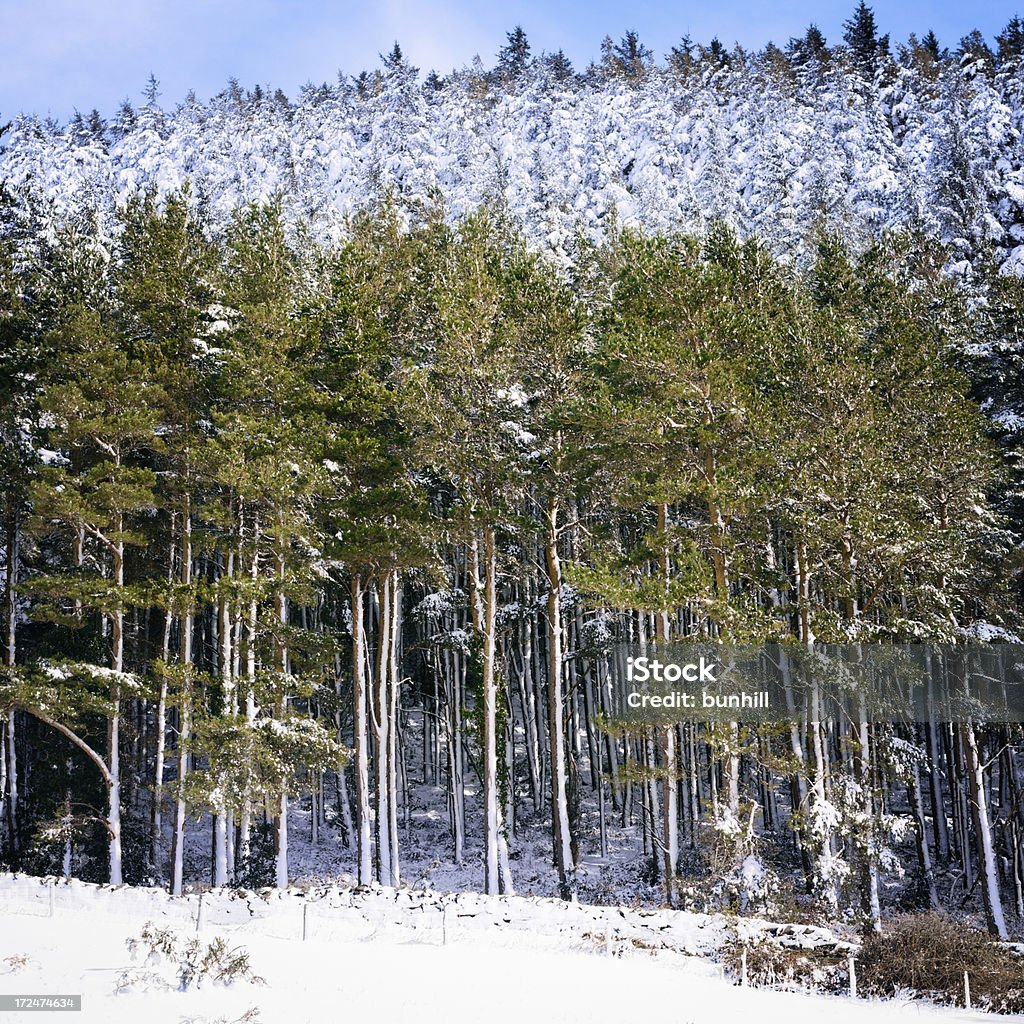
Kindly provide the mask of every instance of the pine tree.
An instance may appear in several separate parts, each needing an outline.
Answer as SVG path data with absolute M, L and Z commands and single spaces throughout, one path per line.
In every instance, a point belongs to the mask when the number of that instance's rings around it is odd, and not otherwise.
M 844 40 L 848 46 L 855 65 L 868 80 L 872 79 L 878 66 L 880 47 L 873 10 L 861 0 L 850 19 L 844 23 Z
M 667 65 L 679 78 L 683 78 L 693 69 L 695 62 L 693 54 L 695 47 L 693 42 L 689 35 L 685 35 L 678 45 L 672 47 L 667 57 Z
M 416 416 L 405 388 L 404 363 L 416 348 L 419 318 L 423 316 L 425 272 L 422 263 L 431 235 L 404 234 L 394 206 L 386 202 L 378 213 L 361 217 L 334 268 L 333 295 L 318 377 L 334 398 L 329 414 L 329 458 L 335 495 L 327 510 L 324 534 L 335 539 L 329 549 L 347 568 L 350 578 L 353 689 L 359 881 L 370 882 L 369 726 L 375 722 L 377 758 L 376 875 L 386 885 L 400 882 L 397 824 L 398 797 L 394 767 L 395 725 L 400 696 L 397 653 L 401 643 L 403 574 L 433 561 L 427 545 L 426 514 L 421 489 L 413 482 L 410 464 L 414 450 L 411 424 Z M 372 596 L 381 610 L 376 679 L 366 679 L 366 600 Z
M 633 84 L 638 84 L 648 73 L 653 57 L 652 51 L 640 42 L 638 34 L 630 29 L 618 43 L 614 43 L 610 37 L 606 37 L 602 43 L 602 71 L 608 77 L 620 79 Z
M 0 236 L 0 378 L 0 477 L 0 514 L 3 525 L 4 575 L 2 625 L 3 667 L 8 686 L 13 683 L 18 650 L 19 598 L 23 529 L 29 507 L 29 491 L 36 460 L 31 449 L 29 427 L 37 421 L 37 383 L 43 368 L 35 352 L 33 324 L 25 300 L 25 282 L 16 271 L 13 247 L 5 234 Z M 16 711 L 11 706 L 0 718 L 0 773 L 4 784 L 0 786 L 0 848 L 7 863 L 18 866 L 23 838 L 19 826 Z
M 521 501 L 521 475 L 516 424 L 522 417 L 521 384 L 514 369 L 518 330 L 509 305 L 508 285 L 515 281 L 523 256 L 520 241 L 507 242 L 492 217 L 484 212 L 460 222 L 457 232 L 447 237 L 433 267 L 432 298 L 438 347 L 421 383 L 425 421 L 423 456 L 427 464 L 450 480 L 456 500 L 451 507 L 452 529 L 465 551 L 474 630 L 479 646 L 482 783 L 484 792 L 485 890 L 489 893 L 513 891 L 498 783 L 497 738 L 500 673 L 497 646 L 497 626 L 499 609 L 498 570 L 502 529 Z
M 33 503 L 39 511 L 39 531 L 54 528 L 64 531 L 73 546 L 75 575 L 39 581 L 39 588 L 60 598 L 73 596 L 76 607 L 101 613 L 109 646 L 109 668 L 74 664 L 40 676 L 17 697 L 23 708 L 70 738 L 99 767 L 107 789 L 108 803 L 105 825 L 109 835 L 109 878 L 116 884 L 122 880 L 120 736 L 121 701 L 140 684 L 125 668 L 125 617 L 128 609 L 142 600 L 126 579 L 126 557 L 130 548 L 144 544 L 146 539 L 133 528 L 133 518 L 155 508 L 155 475 L 144 457 L 160 446 L 155 430 L 164 396 L 160 388 L 148 380 L 141 362 L 121 348 L 111 322 L 92 309 L 74 309 L 60 329 L 61 363 L 66 377 L 48 384 L 41 397 L 41 406 L 53 423 L 47 442 L 63 457 L 44 469 L 34 490 Z M 100 713 L 107 721 L 106 755 L 99 755 L 75 727 L 84 712 Z M 97 572 L 82 571 L 87 548 Z M 58 693 L 50 695 L 51 677 Z
M 273 766 L 238 783 L 245 796 L 238 809 L 242 845 L 238 855 L 244 869 L 248 860 L 252 801 L 271 795 L 274 803 L 275 877 L 280 886 L 288 883 L 288 798 L 295 789 L 297 775 L 285 752 L 308 739 L 318 749 L 324 746 L 319 724 L 300 724 L 292 709 L 295 697 L 307 697 L 311 680 L 316 678 L 321 639 L 291 622 L 291 602 L 306 595 L 312 582 L 312 553 L 321 547 L 314 512 L 324 473 L 325 420 L 309 374 L 321 324 L 319 315 L 299 316 L 303 301 L 299 256 L 287 242 L 280 206 L 272 204 L 239 210 L 228 236 L 222 290 L 227 329 L 216 380 L 218 398 L 211 459 L 241 549 L 245 622 L 246 676 L 239 683 L 238 705 L 253 762 Z
M 948 51 L 941 49 L 938 39 L 933 30 L 929 30 L 922 40 L 921 44 L 931 57 L 933 61 L 937 63 L 945 56 Z
M 544 65 L 548 73 L 556 81 L 561 83 L 567 81 L 573 77 L 574 73 L 573 68 L 571 63 L 562 50 L 558 50 L 555 54 L 546 55 L 543 59 Z
M 996 42 L 998 46 L 998 58 L 1001 63 L 1009 63 L 1024 56 L 1024 20 L 1015 15 L 1007 24 L 1001 33 L 996 36 Z
M 957 51 L 957 55 L 962 61 L 965 57 L 975 61 L 984 61 L 990 63 L 994 61 L 994 55 L 990 47 L 980 32 L 976 29 L 961 38 Z
M 189 724 L 193 716 L 194 685 L 193 633 L 198 599 L 194 572 L 195 554 L 193 538 L 196 508 L 202 499 L 198 482 L 208 436 L 200 422 L 202 411 L 208 404 L 203 344 L 215 267 L 215 254 L 190 209 L 191 194 L 187 191 L 158 203 L 153 191 L 135 198 L 124 207 L 115 280 L 122 330 L 148 368 L 147 376 L 160 383 L 164 397 L 159 458 L 166 533 L 158 542 L 158 550 L 177 549 L 178 578 L 167 588 L 165 616 L 178 618 L 180 642 L 177 670 L 172 674 L 166 661 L 160 672 L 160 699 L 157 712 L 157 769 L 151 821 L 153 855 L 160 840 L 167 685 L 171 674 L 176 675 L 179 686 L 177 701 L 178 780 L 172 852 L 172 891 L 180 895 L 182 883 L 182 859 Z M 220 870 L 216 884 L 226 884 L 226 875 Z
M 510 312 L 521 329 L 517 358 L 527 407 L 526 432 L 522 435 L 527 447 L 520 457 L 531 470 L 532 499 L 543 523 L 542 538 L 547 591 L 547 660 L 549 764 L 551 768 L 551 804 L 554 862 L 563 899 L 575 899 L 578 844 L 571 818 L 565 721 L 568 619 L 564 605 L 565 581 L 562 561 L 571 528 L 567 522 L 592 497 L 599 486 L 601 467 L 591 451 L 599 434 L 598 418 L 589 411 L 596 392 L 586 353 L 583 309 L 565 284 L 559 281 L 556 269 L 537 259 L 523 259 L 509 287 Z
M 518 24 L 512 31 L 507 33 L 507 43 L 499 52 L 496 70 L 500 78 L 506 82 L 513 82 L 522 78 L 530 65 L 530 45 L 524 31 Z

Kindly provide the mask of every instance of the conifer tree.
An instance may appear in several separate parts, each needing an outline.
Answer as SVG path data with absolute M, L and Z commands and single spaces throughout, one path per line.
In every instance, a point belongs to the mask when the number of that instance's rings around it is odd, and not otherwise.
M 844 24 L 844 40 L 849 48 L 856 66 L 869 81 L 877 70 L 880 45 L 873 10 L 861 0 L 850 18 Z
M 124 351 L 109 319 L 96 311 L 83 308 L 73 311 L 60 329 L 61 361 L 66 377 L 48 384 L 39 404 L 53 424 L 47 440 L 61 457 L 42 471 L 33 494 L 40 530 L 57 529 L 65 534 L 75 552 L 76 575 L 42 579 L 36 585 L 59 600 L 72 595 L 76 607 L 101 613 L 110 666 L 77 665 L 52 670 L 57 692 L 51 696 L 45 671 L 15 696 L 24 709 L 65 734 L 90 757 L 102 773 L 109 798 L 105 823 L 109 836 L 109 877 L 113 883 L 122 881 L 120 734 L 122 699 L 138 689 L 138 683 L 125 667 L 125 619 L 127 610 L 143 600 L 126 578 L 126 559 L 131 548 L 145 544 L 144 535 L 134 528 L 137 515 L 155 508 L 155 476 L 145 457 L 159 446 L 155 431 L 164 392 L 148 379 L 141 362 Z M 99 713 L 106 721 L 106 755 L 99 755 L 75 729 L 75 722 L 86 712 Z M 82 572 L 87 549 L 94 569 Z M 102 698 L 93 693 L 98 682 Z
M 530 45 L 525 32 L 518 24 L 512 31 L 507 33 L 507 43 L 499 52 L 496 70 L 502 79 L 509 82 L 519 80 L 529 67 L 530 57 Z

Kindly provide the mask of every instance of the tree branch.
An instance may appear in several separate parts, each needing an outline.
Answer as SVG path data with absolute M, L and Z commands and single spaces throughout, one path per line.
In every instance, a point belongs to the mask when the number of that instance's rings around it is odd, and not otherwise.
M 104 780 L 109 786 L 112 782 L 110 772 L 103 759 L 99 754 L 69 728 L 35 708 L 18 704 L 17 708 L 31 715 L 61 733 L 86 754 L 99 770 Z

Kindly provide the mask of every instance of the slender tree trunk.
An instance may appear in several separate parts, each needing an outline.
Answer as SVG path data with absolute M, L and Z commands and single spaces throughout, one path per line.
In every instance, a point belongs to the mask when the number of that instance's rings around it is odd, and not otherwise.
M 827 767 L 826 755 L 822 735 L 823 724 L 820 715 L 820 696 L 818 685 L 815 681 L 811 687 L 811 703 L 809 728 L 814 759 L 814 766 L 811 788 L 812 802 L 811 807 L 812 821 L 810 830 L 815 849 L 815 870 L 816 888 L 829 914 L 836 913 L 838 909 L 838 895 L 831 835 L 826 829 L 827 825 L 821 815 L 827 805 L 826 781 Z
M 284 590 L 286 575 L 285 540 L 279 532 L 278 543 L 278 584 L 275 595 L 278 623 L 283 633 L 278 643 L 279 667 L 281 678 L 278 706 L 278 717 L 282 722 L 286 718 L 288 705 L 287 682 L 290 670 L 289 651 L 285 632 L 288 626 L 288 600 Z M 278 888 L 286 888 L 288 884 L 288 799 L 287 780 L 283 777 L 278 781 L 277 808 L 274 827 L 275 841 L 275 883 Z
M 657 732 L 662 773 L 662 831 L 661 842 L 663 861 L 663 880 L 666 903 L 670 906 L 674 905 L 675 889 L 675 877 L 679 860 L 678 813 L 678 756 L 674 726 L 670 724 L 657 727 Z M 670 556 L 668 542 L 668 509 L 666 503 L 659 503 L 657 510 L 657 522 L 659 550 L 660 554 L 658 569 L 662 585 L 667 588 L 670 576 Z M 667 607 L 659 610 L 655 617 L 655 640 L 658 645 L 668 645 L 670 637 L 670 627 Z
M 150 855 L 151 862 L 156 866 L 158 860 L 161 841 L 163 788 L 166 751 L 166 729 L 168 686 L 166 667 L 160 673 L 159 693 L 156 715 L 156 745 L 154 787 L 151 820 Z
M 345 767 L 339 767 L 336 772 L 336 787 L 337 809 L 342 818 L 346 847 L 350 852 L 355 853 L 357 849 L 355 832 L 345 772 Z M 338 741 L 343 743 L 344 739 L 342 722 L 341 699 L 342 695 L 341 680 L 341 661 L 340 654 L 335 654 L 335 690 L 337 701 L 335 716 L 335 724 Z
M 375 682 L 371 708 L 371 715 L 374 728 L 376 813 L 374 819 L 376 847 L 376 867 L 379 880 L 384 885 L 393 885 L 391 873 L 392 857 L 390 847 L 390 800 L 391 790 L 389 776 L 390 729 L 391 725 L 389 691 L 391 630 L 392 626 L 391 573 L 383 573 L 378 585 L 378 631 Z
M 497 693 L 495 669 L 497 595 L 496 590 L 496 540 L 493 528 L 487 525 L 482 532 L 482 551 L 475 546 L 473 572 L 477 597 L 479 631 L 482 639 L 482 682 L 483 724 L 482 775 L 484 803 L 484 889 L 487 894 L 499 894 L 501 887 L 499 871 L 499 849 L 500 807 L 497 773 Z
M 1003 939 L 1007 938 L 1007 930 L 1003 913 L 987 797 L 985 778 L 973 722 L 967 721 L 958 725 L 967 762 L 967 772 L 978 857 L 980 879 L 988 929 L 993 936 Z
M 353 666 L 354 735 L 353 740 L 356 793 L 357 861 L 357 880 L 360 885 L 368 885 L 373 881 L 370 824 L 367 701 L 365 667 L 365 646 L 363 585 L 361 576 L 354 572 L 351 579 L 350 594 L 353 646 L 352 650 Z
M 542 769 L 541 769 L 534 683 L 532 678 L 533 644 L 532 620 L 526 616 L 520 627 L 522 641 L 521 658 L 522 670 L 519 676 L 519 689 L 524 728 L 531 795 L 534 811 L 539 812 L 543 802 Z
M 234 573 L 234 551 L 229 551 L 226 556 L 225 570 L 222 579 L 222 591 L 219 596 L 218 607 L 220 651 L 220 666 L 223 694 L 223 715 L 233 716 L 236 702 L 234 691 L 230 595 L 223 586 L 224 581 L 230 581 Z M 214 886 L 224 886 L 229 882 L 228 829 L 228 809 L 223 791 L 214 809 Z
M 912 769 L 912 777 L 908 785 L 908 799 L 915 822 L 915 838 L 923 884 L 927 892 L 930 909 L 940 910 L 933 868 L 928 843 L 927 831 L 923 809 L 919 766 L 915 763 Z
M 17 642 L 17 584 L 20 556 L 20 518 L 15 510 L 8 518 L 6 536 L 6 546 L 5 605 L 4 621 L 6 629 L 4 664 L 11 668 L 16 664 Z
M 179 697 L 177 752 L 177 791 L 175 803 L 175 819 L 172 847 L 171 893 L 180 897 L 183 889 L 184 834 L 187 810 L 184 789 L 189 767 L 188 754 L 188 742 L 191 727 L 192 675 L 194 617 L 191 599 L 186 593 L 186 606 L 181 616 L 181 664 L 182 680 Z M 190 499 L 186 496 L 182 520 L 181 551 L 181 582 L 184 588 L 190 588 L 192 583 L 192 529 Z
M 110 884 L 122 884 L 121 801 L 120 748 L 120 685 L 116 681 L 111 689 L 112 714 L 108 721 L 108 741 L 107 762 L 109 773 L 108 787 L 109 867 Z M 116 607 L 111 617 L 112 633 L 112 667 L 115 673 L 122 673 L 124 669 L 124 620 L 123 599 L 124 577 L 124 543 L 120 538 L 123 528 L 122 518 L 118 514 L 115 525 L 115 534 L 118 538 L 113 545 L 114 567 L 114 579 L 117 590 Z
M 6 820 L 8 845 L 12 860 L 16 865 L 19 861 L 17 750 L 16 739 L 16 712 L 12 707 L 1 723 L 5 733 L 5 742 L 0 750 L 0 775 L 0 811 Z M 4 617 L 6 630 L 4 650 L 4 663 L 10 670 L 16 665 L 17 641 L 17 579 L 19 568 L 20 531 L 18 513 L 14 511 L 8 519 L 6 542 L 5 613 Z
M 554 864 L 558 875 L 560 895 L 565 899 L 575 899 L 576 888 L 568 807 L 565 740 L 563 721 L 563 628 L 561 603 L 562 571 L 558 547 L 558 530 L 559 507 L 557 498 L 551 497 L 545 511 L 546 534 L 545 549 L 548 584 L 547 607 L 548 642 L 548 719 Z
M 862 804 L 865 816 L 867 833 L 863 840 L 862 850 L 863 892 L 865 908 L 868 914 L 871 932 L 881 933 L 881 918 L 876 843 L 874 832 L 876 818 L 872 792 L 870 766 L 870 731 L 864 701 L 862 696 L 859 702 L 858 733 L 859 753 L 858 762 L 861 788 Z
M 397 813 L 398 803 L 397 785 L 399 762 L 398 752 L 400 704 L 399 651 L 401 622 L 402 589 L 398 571 L 391 573 L 391 587 L 390 633 L 388 647 L 388 661 L 389 688 L 387 712 L 389 721 L 387 751 L 388 773 L 388 846 L 390 853 L 391 884 L 397 886 L 401 883 Z
M 250 590 L 246 626 L 246 697 L 245 704 L 246 734 L 252 743 L 256 716 L 255 690 L 256 678 L 256 649 L 258 618 L 257 584 L 259 577 L 259 544 L 260 528 L 258 518 L 254 516 L 252 529 L 253 541 L 253 551 L 249 574 Z M 248 876 L 251 859 L 251 819 L 253 798 L 250 773 L 246 767 L 243 781 L 239 827 L 239 837 L 236 865 Z
M 448 705 L 446 717 L 446 727 L 448 743 L 449 785 L 452 806 L 453 854 L 455 862 L 461 866 L 464 861 L 464 851 L 466 822 L 462 719 L 462 682 L 465 671 L 465 658 L 450 652 L 445 652 L 445 663 L 448 667 Z
M 170 600 L 164 614 L 163 633 L 161 651 L 162 667 L 160 673 L 159 693 L 156 715 L 156 736 L 154 788 L 151 816 L 150 860 L 154 867 L 158 867 L 159 852 L 162 839 L 162 814 L 166 745 L 168 682 L 167 670 L 169 665 L 171 630 L 173 618 L 173 611 Z M 173 583 L 175 544 L 172 530 L 169 557 L 167 587 L 170 595 Z
M 8 833 L 8 757 L 7 753 L 8 733 L 8 723 L 13 717 L 13 708 L 7 713 L 0 715 L 0 844 L 4 835 Z M 13 855 L 13 845 L 9 840 L 8 845 Z

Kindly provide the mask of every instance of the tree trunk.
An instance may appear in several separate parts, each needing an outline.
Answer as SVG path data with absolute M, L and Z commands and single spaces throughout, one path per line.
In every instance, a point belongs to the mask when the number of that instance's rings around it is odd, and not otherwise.
M 493 528 L 487 525 L 482 532 L 482 553 L 474 544 L 474 574 L 477 603 L 478 628 L 482 642 L 482 697 L 483 725 L 482 774 L 484 805 L 484 889 L 487 894 L 499 894 L 501 887 L 499 872 L 499 849 L 500 807 L 497 773 L 497 700 L 495 668 L 497 595 L 496 590 L 496 540 Z
M 662 762 L 662 832 L 661 841 L 663 861 L 663 880 L 666 903 L 670 906 L 674 905 L 675 878 L 679 857 L 678 820 L 678 755 L 674 725 L 664 725 L 657 728 L 660 758 Z M 668 543 L 668 508 L 664 502 L 657 505 L 657 524 L 659 551 L 660 555 L 658 569 L 661 583 L 666 589 L 666 600 L 670 573 L 670 555 Z M 658 611 L 655 617 L 655 640 L 658 645 L 668 645 L 670 638 L 670 627 L 667 606 Z
M 107 763 L 109 774 L 108 786 L 109 876 L 111 884 L 122 884 L 121 808 L 121 785 L 119 752 L 120 738 L 120 686 L 116 681 L 110 690 L 113 711 L 108 724 L 108 740 Z M 124 544 L 120 537 L 123 527 L 122 517 L 117 515 L 115 525 L 115 534 L 118 538 L 113 546 L 114 564 L 114 579 L 117 590 L 116 606 L 112 616 L 112 667 L 115 673 L 124 672 L 124 615 L 123 602 L 124 572 Z
M 390 853 L 390 865 L 391 885 L 399 886 L 401 881 L 398 832 L 398 800 L 397 783 L 399 772 L 397 744 L 399 739 L 400 693 L 399 662 L 399 637 L 401 626 L 402 589 L 398 572 L 394 571 L 391 575 L 390 593 L 391 597 L 390 630 L 387 661 L 388 665 L 389 689 L 387 710 L 389 722 L 387 752 L 388 774 L 388 846 Z
M 373 697 L 371 703 L 371 716 L 374 729 L 376 814 L 374 820 L 374 832 L 376 843 L 376 868 L 378 878 L 383 885 L 392 885 L 390 838 L 390 788 L 388 755 L 390 748 L 390 709 L 389 690 L 391 629 L 392 625 L 391 574 L 386 572 L 378 585 L 378 634 L 376 668 Z
M 1007 931 L 1001 901 L 984 774 L 973 722 L 967 721 L 958 724 L 967 764 L 967 772 L 983 899 L 989 933 L 1001 939 L 1006 939 Z
M 251 589 L 247 611 L 246 632 L 246 699 L 245 703 L 246 733 L 250 743 L 253 739 L 253 733 L 256 717 L 255 689 L 256 677 L 256 643 L 258 620 L 258 607 L 256 588 L 259 575 L 259 519 L 253 516 L 253 550 L 249 582 Z M 250 773 L 246 768 L 242 791 L 236 865 L 248 876 L 251 857 L 251 828 L 252 798 Z
M 353 668 L 354 734 L 353 738 L 356 793 L 357 863 L 357 880 L 360 885 L 368 885 L 373 880 L 371 855 L 369 786 L 367 702 L 365 667 L 365 639 L 363 615 L 363 586 L 361 577 L 353 572 L 350 589 L 353 646 L 352 650 Z
M 161 650 L 162 668 L 160 674 L 160 685 L 156 717 L 156 738 L 154 787 L 151 816 L 150 861 L 156 869 L 162 837 L 162 811 L 166 745 L 168 683 L 167 668 L 169 664 L 171 629 L 173 618 L 173 610 L 169 599 L 164 613 L 163 634 Z M 173 584 L 175 543 L 172 530 L 169 556 L 167 586 L 169 595 Z
M 9 851 L 13 862 L 17 864 L 19 859 L 17 754 L 16 737 L 16 712 L 12 707 L 1 724 L 6 733 L 5 742 L 0 750 L 0 759 L 3 763 L 0 773 L 3 777 L 0 781 L 0 810 L 6 821 Z M 14 511 L 8 520 L 6 541 L 5 618 L 6 635 L 4 649 L 4 663 L 9 669 L 16 665 L 17 641 L 17 579 L 19 564 L 20 533 L 18 513 Z
M 567 796 L 566 752 L 562 709 L 563 699 L 563 630 L 561 600 L 562 570 L 558 547 L 558 526 L 559 508 L 558 499 L 551 497 L 546 508 L 545 562 L 548 580 L 547 608 L 548 646 L 548 720 L 554 864 L 558 875 L 560 895 L 565 899 L 574 899 L 576 890 Z
M 858 761 L 863 811 L 865 815 L 867 833 L 862 840 L 862 893 L 864 906 L 869 918 L 870 930 L 875 933 L 881 933 L 881 919 L 876 844 L 874 833 L 876 818 L 871 785 L 870 760 L 870 731 L 863 696 L 859 700 L 858 735 L 859 752 Z
M 172 847 L 171 893 L 180 897 L 183 887 L 184 832 L 186 819 L 186 805 L 184 787 L 189 767 L 187 745 L 191 724 L 191 712 L 192 690 L 191 681 L 194 620 L 191 598 L 186 594 L 186 606 L 181 615 L 181 662 L 182 682 L 179 697 L 177 752 L 177 790 L 175 804 L 175 819 Z M 192 529 L 190 503 L 186 496 L 182 522 L 182 535 L 181 544 L 182 556 L 180 576 L 183 587 L 188 588 L 192 582 Z

